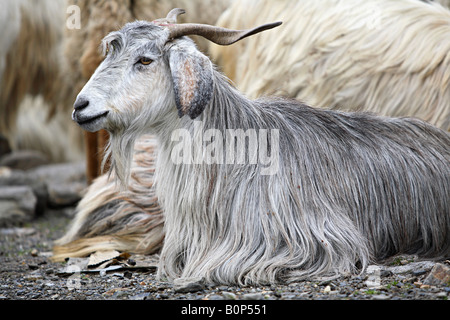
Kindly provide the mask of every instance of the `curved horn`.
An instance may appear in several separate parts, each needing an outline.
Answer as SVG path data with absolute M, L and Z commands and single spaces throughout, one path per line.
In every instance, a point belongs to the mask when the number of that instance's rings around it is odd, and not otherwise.
M 196 24 L 190 23 L 169 25 L 168 28 L 170 32 L 169 40 L 186 35 L 196 35 L 201 36 L 219 45 L 230 45 L 244 38 L 255 34 L 278 26 L 282 24 L 282 22 L 275 22 L 273 23 L 265 24 L 255 28 L 246 30 L 234 30 L 202 24 Z
M 170 23 L 177 23 L 177 16 L 185 13 L 185 11 L 184 9 L 176 8 L 174 9 L 172 9 L 168 14 L 166 18 L 166 21 Z

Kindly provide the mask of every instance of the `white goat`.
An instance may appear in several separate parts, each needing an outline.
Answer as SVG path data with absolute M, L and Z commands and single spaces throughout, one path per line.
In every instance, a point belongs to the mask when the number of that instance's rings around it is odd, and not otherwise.
M 158 273 L 169 278 L 203 278 L 207 283 L 242 284 L 273 283 L 279 281 L 290 281 L 333 273 L 355 272 L 360 264 L 364 268 L 371 261 L 377 261 L 398 253 L 412 253 L 431 258 L 449 257 L 450 251 L 450 135 L 420 120 L 387 118 L 361 113 L 350 113 L 312 108 L 297 101 L 278 98 L 250 100 L 237 91 L 185 35 L 198 34 L 220 44 L 230 44 L 244 37 L 277 25 L 273 24 L 246 31 L 233 31 L 210 26 L 191 24 L 176 24 L 176 16 L 183 11 L 175 8 L 166 18 L 151 22 L 137 21 L 126 25 L 119 31 L 110 33 L 102 42 L 106 57 L 77 97 L 72 117 L 84 129 L 90 131 L 105 129 L 112 135 L 108 151 L 112 158 L 112 170 L 122 185 L 126 185 L 134 142 L 143 133 L 150 132 L 157 137 L 159 148 L 156 166 L 155 191 L 165 216 L 165 236 Z M 253 131 L 258 134 L 258 146 L 243 144 L 245 163 L 228 162 L 236 144 L 235 138 L 229 139 L 228 131 L 242 130 L 251 139 Z M 265 150 L 276 161 L 275 172 L 265 172 L 267 162 L 252 161 L 255 149 L 261 160 Z M 197 142 L 189 148 L 190 136 Z M 223 151 L 217 146 L 226 146 Z
M 174 7 L 184 7 L 197 13 L 194 18 L 198 23 L 215 23 L 220 14 L 225 10 L 231 0 L 166 0 L 162 1 L 156 0 L 117 0 L 113 1 L 97 0 L 67 0 L 67 5 L 77 5 L 80 11 L 82 29 L 67 30 L 65 36 L 65 50 L 68 69 L 67 73 L 76 92 L 82 88 L 103 59 L 99 47 L 100 42 L 107 34 L 128 22 L 144 19 L 151 20 L 164 14 Z M 87 165 L 87 179 L 89 183 L 101 173 L 100 166 L 106 142 L 108 138 L 104 131 L 97 133 L 86 133 L 85 137 Z M 200 37 L 200 44 L 205 50 L 208 43 Z

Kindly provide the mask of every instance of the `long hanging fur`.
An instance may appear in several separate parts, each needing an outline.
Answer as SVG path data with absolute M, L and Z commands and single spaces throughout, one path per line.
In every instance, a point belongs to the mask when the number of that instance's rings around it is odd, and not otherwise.
M 203 277 L 212 283 L 242 284 L 271 283 L 282 280 L 291 281 L 336 273 L 355 272 L 357 268 L 399 253 L 417 254 L 423 257 L 448 257 L 450 253 L 450 202 L 450 138 L 448 134 L 418 120 L 382 118 L 362 113 L 348 113 L 315 109 L 291 100 L 275 99 L 264 99 L 249 101 L 232 88 L 219 74 L 215 73 L 215 87 L 213 101 L 201 118 L 205 128 L 280 129 L 279 173 L 269 176 L 259 175 L 259 165 L 232 166 L 226 165 L 174 165 L 169 157 L 174 143 L 162 138 L 156 173 L 157 194 L 166 214 L 166 237 L 161 256 L 159 274 L 175 278 Z M 180 127 L 193 131 L 192 121 L 185 120 Z
M 307 55 L 308 63 L 298 64 L 295 59 L 304 52 L 303 47 L 310 42 L 313 48 L 320 48 L 320 45 L 333 47 L 331 39 L 336 33 L 329 34 L 330 39 L 326 41 L 320 41 L 321 38 L 326 36 L 328 32 L 316 32 L 313 27 L 317 21 L 317 28 L 326 28 L 328 24 L 323 24 L 321 18 L 335 25 L 343 25 L 346 19 L 339 19 L 341 15 L 337 14 L 336 1 L 323 7 L 318 1 L 310 2 L 306 1 L 294 2 L 289 1 L 276 3 L 270 1 L 254 10 L 252 0 L 237 2 L 227 11 L 222 16 L 218 24 L 230 27 L 249 27 L 253 23 L 266 22 L 270 19 L 280 19 L 286 20 L 282 32 L 289 35 L 279 36 L 279 34 L 266 33 L 254 38 L 250 38 L 243 42 L 227 47 L 212 46 L 212 57 L 217 60 L 228 76 L 232 77 L 240 89 L 250 96 L 255 97 L 263 94 L 281 94 L 304 99 L 312 101 L 308 96 L 316 96 L 320 98 L 314 98 L 314 105 L 329 107 L 335 104 L 332 99 L 337 99 L 334 89 L 328 90 L 328 76 L 338 81 L 339 77 L 332 77 L 327 68 L 327 73 L 318 73 L 321 77 L 314 77 L 315 81 L 309 81 L 309 73 L 303 71 L 311 71 L 322 68 L 320 63 L 315 64 L 313 60 L 320 56 L 321 50 L 317 50 L 316 55 Z M 382 22 L 368 19 L 375 9 L 384 10 L 389 14 L 389 7 L 395 7 L 403 14 L 395 13 L 395 19 L 409 19 L 405 12 L 409 10 L 407 6 L 395 4 L 396 1 L 391 1 L 390 6 L 370 6 L 370 3 L 360 2 L 353 7 L 353 11 L 349 10 L 344 14 L 353 15 L 355 19 L 362 19 L 358 26 L 373 27 L 367 30 L 373 32 L 376 37 L 381 36 L 374 27 L 378 27 L 372 22 Z M 393 106 L 382 99 L 374 98 L 368 98 L 369 102 L 349 102 L 343 98 L 339 98 L 341 102 L 336 103 L 337 107 L 350 108 L 351 103 L 363 109 L 371 109 L 374 103 L 378 105 L 373 111 L 386 114 L 411 115 L 422 116 L 415 111 L 402 108 L 400 114 Z M 416 10 L 420 7 L 422 16 L 428 14 L 431 18 L 434 13 L 443 17 L 448 16 L 448 12 L 431 4 L 415 3 L 409 1 L 408 5 Z M 160 5 L 160 3 L 154 3 L 148 0 L 134 2 L 134 4 L 141 4 L 148 12 L 140 8 L 134 12 L 144 12 L 143 16 L 154 18 L 150 14 L 165 12 L 173 5 L 164 3 L 165 9 L 158 7 L 153 8 L 153 4 Z M 429 119 L 434 123 L 443 124 L 449 109 L 447 104 L 442 104 L 442 108 L 436 108 L 436 111 L 427 111 L 423 113 L 425 119 Z M 100 214 L 107 206 L 99 202 L 82 202 L 78 208 L 79 214 L 87 219 L 88 215 L 81 214 L 87 210 L 93 215 Z M 96 182 L 90 189 L 107 189 L 106 193 L 112 198 L 118 195 L 109 190 L 111 186 L 107 179 L 103 178 Z M 76 34 L 72 34 L 70 39 L 72 46 L 70 50 L 72 59 L 78 57 L 74 50 L 78 50 L 86 44 L 82 40 L 73 38 Z M 395 81 L 389 86 L 388 90 L 394 89 L 391 93 L 385 96 L 389 99 L 401 91 L 397 86 L 405 87 L 406 81 Z M 439 41 L 427 36 L 434 33 L 433 28 L 437 28 L 434 24 L 426 23 L 426 27 L 417 32 L 426 34 L 426 41 Z M 358 68 L 359 64 L 352 64 L 352 68 L 348 69 L 346 73 L 340 73 L 347 77 L 352 77 L 351 81 L 343 81 L 350 84 L 362 80 L 350 71 L 354 68 Z M 117 202 L 116 207 L 109 206 L 108 210 L 113 214 L 121 215 L 121 203 Z M 114 28 L 114 23 L 109 23 L 99 16 L 94 23 L 98 25 L 109 25 L 109 28 Z M 99 0 L 91 3 L 85 2 L 77 4 L 82 5 L 82 11 L 88 11 L 87 7 L 100 4 Z M 352 91 L 352 99 L 363 99 L 366 94 L 372 95 L 365 91 L 361 94 L 356 91 Z M 299 50 L 284 50 L 284 48 L 292 48 L 291 45 L 280 46 L 288 41 L 300 48 Z M 347 40 L 354 44 L 354 40 L 350 38 L 351 35 L 358 36 L 363 29 L 355 29 Z M 204 8 L 197 13 L 208 18 L 215 14 L 205 13 Z M 313 89 L 309 90 L 313 83 L 321 91 L 317 95 Z M 198 22 L 211 22 L 204 18 L 200 17 L 192 19 Z M 328 56 L 337 56 L 341 51 L 332 54 L 333 50 L 329 49 L 324 52 L 329 52 Z M 195 11 L 186 8 L 187 3 L 183 3 L 182 8 L 188 9 L 187 11 L 191 16 Z M 346 58 L 346 51 L 342 51 L 342 55 L 338 56 L 341 60 Z M 287 72 L 281 67 L 289 64 L 291 68 Z M 386 74 L 394 72 L 395 68 L 385 69 Z M 418 50 L 416 54 L 426 54 L 428 50 Z M 333 19 L 327 19 L 326 12 L 331 12 Z M 97 43 L 103 34 L 96 34 Z M 216 8 L 217 3 L 208 7 L 208 9 Z M 70 73 L 75 74 L 80 72 L 79 68 Z M 301 15 L 302 19 L 289 18 L 292 14 L 293 18 Z M 246 19 L 241 19 L 243 14 L 239 12 L 245 12 Z M 306 86 L 306 89 L 298 89 L 299 85 Z M 414 41 L 424 41 L 424 39 L 413 38 Z M 404 45 L 413 46 L 414 42 L 409 42 Z M 367 49 L 371 51 L 376 45 L 375 41 L 372 47 Z M 340 68 L 334 67 L 337 73 L 341 72 Z M 287 81 L 282 84 L 280 80 L 282 77 Z M 247 56 L 252 52 L 259 52 L 255 55 Z M 89 225 L 80 219 L 78 223 Z M 94 11 L 101 16 L 102 10 Z M 297 25 L 305 25 L 305 28 L 295 27 Z M 362 10 L 367 5 L 371 10 Z M 265 63 L 266 67 L 260 67 L 260 63 Z M 442 111 L 444 116 L 440 116 L 438 109 Z M 98 203 L 97 207 L 93 210 L 94 203 Z M 66 251 L 67 255 L 76 254 Z M 90 50 L 97 55 L 97 50 Z M 373 62 L 378 60 L 372 59 L 367 62 Z M 317 67 L 310 67 L 311 62 Z M 420 110 L 424 107 L 419 102 Z M 415 23 L 419 23 L 419 19 L 415 19 Z M 446 75 L 444 71 L 438 74 Z M 308 7 L 307 12 L 302 8 Z M 291 36 L 297 32 L 298 36 Z M 279 41 L 280 45 L 273 45 Z M 104 203 L 111 203 L 107 199 Z M 398 39 L 403 38 L 397 34 Z M 446 50 L 441 51 L 446 55 Z M 416 87 L 413 92 L 418 92 Z M 81 16 L 87 17 L 87 13 Z M 328 28 L 333 31 L 336 28 Z M 81 33 L 88 29 L 82 29 Z M 396 36 L 392 32 L 391 37 Z M 415 61 L 419 65 L 421 61 Z M 270 78 L 267 74 L 273 74 Z M 129 183 L 135 183 L 132 179 Z M 251 71 L 246 70 L 251 67 Z M 443 90 L 444 95 L 447 90 Z M 356 12 L 360 14 L 359 18 Z M 269 48 L 267 43 L 271 44 Z M 153 167 L 147 169 L 153 170 Z M 382 37 L 379 38 L 384 41 Z
M 232 165 L 226 164 L 175 164 L 171 157 L 176 142 L 171 140 L 171 133 L 180 128 L 194 135 L 196 122 L 188 117 L 179 118 L 173 89 L 180 83 L 170 85 L 167 62 L 172 65 L 172 55 L 180 55 L 185 62 L 202 57 L 192 42 L 185 38 L 175 40 L 166 46 L 167 33 L 152 24 L 136 22 L 108 36 L 107 42 L 116 40 L 117 49 L 112 57 L 106 59 L 80 94 L 86 98 L 95 97 L 92 104 L 73 116 L 78 120 L 102 112 L 111 102 L 120 107 L 103 122 L 111 134 L 110 156 L 117 161 L 113 162 L 114 177 L 126 180 L 133 143 L 147 128 L 158 138 L 158 150 L 154 191 L 165 215 L 165 236 L 158 273 L 170 279 L 200 277 L 211 283 L 242 284 L 273 283 L 355 271 L 373 261 L 378 261 L 398 253 L 416 254 L 429 258 L 449 257 L 450 206 L 448 195 L 450 191 L 450 135 L 420 120 L 385 118 L 363 113 L 350 113 L 312 108 L 295 100 L 272 98 L 250 100 L 237 91 L 218 71 L 211 69 L 212 98 L 198 118 L 204 128 L 200 135 L 210 128 L 224 132 L 228 129 L 279 129 L 279 144 L 270 144 L 271 152 L 278 152 L 279 161 L 278 172 L 272 175 L 261 175 L 261 164 Z M 146 83 L 145 90 L 136 84 L 125 82 L 126 93 L 116 92 L 112 101 L 105 88 L 117 81 L 114 72 L 121 72 L 120 62 L 148 36 L 153 42 L 147 48 L 161 53 L 154 65 L 160 73 L 135 73 Z M 208 75 L 196 72 L 191 79 L 203 79 Z M 116 68 L 107 68 L 112 62 Z M 191 92 L 197 97 L 203 93 Z M 186 86 L 194 90 L 199 86 Z
M 101 176 L 92 184 L 87 193 L 77 207 L 77 214 L 64 236 L 55 242 L 52 260 L 61 261 L 68 257 L 81 257 L 86 256 L 98 250 L 118 250 L 133 253 L 148 254 L 158 252 L 161 248 L 164 236 L 163 226 L 164 218 L 153 190 L 154 169 L 156 141 L 145 135 L 139 139 L 134 148 L 134 158 L 131 171 L 130 186 L 125 194 L 118 194 L 116 183 L 106 175 Z

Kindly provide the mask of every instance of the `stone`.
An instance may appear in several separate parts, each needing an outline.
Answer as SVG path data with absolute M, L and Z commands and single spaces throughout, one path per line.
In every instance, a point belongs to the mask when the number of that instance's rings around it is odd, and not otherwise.
M 150 293 L 146 292 L 142 293 L 140 293 L 129 297 L 130 300 L 148 300 L 146 299 L 151 298 Z
M 417 277 L 423 275 L 427 273 L 429 271 L 422 269 L 416 269 L 418 270 L 414 270 L 412 273 L 412 275 Z
M 224 300 L 224 297 L 219 295 L 214 294 L 210 296 L 209 296 L 208 300 Z
M 174 280 L 174 288 L 175 292 L 180 293 L 196 292 L 199 291 L 204 290 L 206 287 L 205 283 L 204 278 L 178 278 Z
M 410 273 L 412 273 L 417 270 L 431 270 L 435 264 L 435 262 L 431 261 L 420 261 L 418 262 L 412 262 L 408 264 L 399 266 L 395 266 L 385 267 L 385 270 L 387 270 L 391 272 L 396 275 Z
M 224 291 L 223 293 L 222 291 L 222 296 L 227 300 L 236 300 L 237 298 L 236 294 L 235 294 L 231 292 Z
M 69 206 L 73 206 L 81 199 L 81 195 L 86 186 L 83 184 L 78 183 L 66 184 L 50 183 L 48 187 L 49 191 L 49 206 L 55 208 Z
M 1 228 L 0 231 L 0 235 L 5 235 L 12 236 L 10 235 L 22 237 L 23 236 L 29 236 L 35 233 L 36 233 L 36 229 L 32 228 L 19 228 L 16 227 L 12 228 Z
M 424 279 L 423 284 L 428 285 L 436 286 L 441 285 L 448 286 L 450 283 L 450 267 L 440 263 L 436 263 L 436 264 L 432 269 L 429 275 Z
M 23 170 L 27 170 L 35 168 L 44 165 L 48 164 L 49 162 L 48 158 L 40 152 L 31 150 L 18 150 L 3 156 L 0 160 L 0 166 L 5 166 L 14 169 Z
M 48 194 L 47 189 L 46 183 L 43 181 L 38 181 L 34 180 L 29 176 L 27 172 L 20 170 L 13 170 L 9 168 L 5 167 L 0 167 L 0 187 L 26 186 L 31 188 L 35 196 L 36 196 L 37 202 L 35 209 L 35 214 L 38 215 L 42 214 L 45 210 L 47 203 Z
M 242 299 L 245 300 L 263 300 L 263 294 L 259 293 L 248 293 L 243 295 L 242 294 Z
M 367 279 L 364 283 L 367 287 L 372 288 L 376 288 L 380 287 L 381 283 L 381 274 L 382 268 L 381 266 L 373 265 L 369 265 L 366 270 L 366 274 L 368 275 Z
M 0 226 L 4 227 L 13 225 L 18 223 L 29 222 L 34 218 L 37 203 L 37 199 L 31 187 L 25 186 L 12 186 L 8 187 L 4 186 L 0 186 Z
M 45 182 L 48 190 L 48 206 L 54 208 L 66 207 L 75 205 L 81 198 L 87 186 L 85 175 L 85 165 L 83 161 L 78 163 L 69 163 L 55 164 L 42 166 L 30 171 L 29 175 L 34 181 Z

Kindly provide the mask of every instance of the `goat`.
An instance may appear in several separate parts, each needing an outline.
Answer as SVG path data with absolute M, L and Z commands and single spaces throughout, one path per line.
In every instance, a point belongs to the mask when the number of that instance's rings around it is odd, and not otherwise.
M 162 239 L 159 235 L 159 220 L 159 213 L 155 215 L 155 210 L 152 203 L 142 204 L 142 194 L 139 190 L 150 188 L 153 182 L 153 175 L 149 176 L 141 169 L 146 166 L 153 171 L 153 162 L 145 161 L 139 156 L 135 159 L 132 171 L 134 177 L 130 182 L 134 185 L 126 197 L 121 197 L 105 176 L 94 180 L 100 172 L 100 167 L 106 137 L 102 134 L 94 133 L 86 133 L 87 181 L 91 184 L 84 199 L 77 207 L 76 217 L 63 237 L 57 241 L 54 250 L 54 260 L 62 260 L 68 256 L 83 256 L 99 249 L 114 248 L 118 250 L 141 253 L 155 252 L 161 245 Z M 67 73 L 74 90 L 80 91 L 103 59 L 98 48 L 102 38 L 125 23 L 137 19 L 158 17 L 173 7 L 180 5 L 191 9 L 196 15 L 192 18 L 201 23 L 214 23 L 231 1 L 215 0 L 204 1 L 180 0 L 157 1 L 153 0 L 139 0 L 135 1 L 123 0 L 113 2 L 101 0 L 68 0 L 68 4 L 79 6 L 82 28 L 78 30 L 66 30 L 64 48 L 68 69 Z M 134 228 L 124 224 L 116 225 L 117 221 L 121 221 L 125 214 L 133 215 Z M 151 140 L 145 139 L 139 146 L 137 153 L 141 154 L 144 149 L 151 150 L 155 147 L 152 143 L 147 145 Z M 201 50 L 208 50 L 207 40 L 197 36 L 196 42 Z M 154 227 L 158 236 L 150 237 L 155 242 L 149 241 L 149 237 L 144 234 Z M 128 235 L 133 234 L 133 241 L 124 240 L 124 233 Z
M 153 19 L 165 13 L 175 6 L 183 6 L 194 9 L 196 14 L 195 19 L 202 23 L 214 23 L 229 4 L 230 0 L 194 0 L 167 0 L 163 1 L 149 0 L 118 0 L 114 1 L 96 0 L 67 0 L 68 4 L 78 6 L 80 10 L 81 23 L 84 27 L 79 30 L 67 30 L 65 36 L 65 56 L 69 70 L 68 74 L 75 90 L 79 91 L 91 76 L 103 58 L 99 49 L 99 43 L 107 34 L 128 22 L 141 19 Z M 101 173 L 100 166 L 104 149 L 108 138 L 106 132 L 102 131 L 98 133 L 85 133 L 86 156 L 87 162 L 87 179 L 89 183 Z M 200 40 L 199 44 L 205 51 L 207 48 L 206 41 Z
M 161 250 L 158 276 L 170 279 L 201 278 L 207 283 L 240 285 L 274 283 L 357 271 L 371 263 L 399 253 L 417 254 L 421 257 L 437 258 L 449 257 L 450 205 L 450 137 L 448 133 L 418 119 L 406 118 L 388 118 L 365 113 L 354 113 L 314 108 L 298 101 L 279 97 L 251 100 L 242 95 L 195 45 L 186 35 L 196 34 L 222 45 L 234 43 L 242 38 L 279 25 L 269 24 L 247 31 L 232 31 L 211 26 L 191 24 L 176 24 L 176 17 L 183 10 L 173 9 L 166 18 L 151 22 L 135 21 L 105 37 L 102 44 L 106 57 L 77 96 L 72 117 L 86 131 L 108 130 L 111 137 L 107 152 L 111 159 L 111 174 L 124 188 L 127 184 L 134 141 L 144 133 L 152 133 L 158 141 L 154 188 L 165 217 L 165 239 Z M 224 133 L 228 130 L 250 130 L 279 132 L 258 140 L 277 161 L 277 170 L 269 174 L 263 172 L 266 167 L 262 162 L 238 164 L 224 162 L 212 156 L 202 140 L 192 154 L 183 148 L 183 162 L 174 162 L 181 143 L 192 137 L 213 141 L 210 134 L 214 129 Z M 236 142 L 216 134 L 215 141 L 220 145 L 228 145 L 223 154 L 226 159 Z M 243 154 L 251 155 L 250 144 Z M 197 155 L 205 161 L 196 162 Z
M 286 2 L 275 4 L 269 1 L 260 7 L 252 7 L 253 1 L 239 1 L 223 14 L 218 23 L 225 26 L 238 27 L 242 26 L 243 22 L 248 23 L 250 17 L 260 21 L 266 17 L 273 18 L 282 13 L 287 16 L 292 15 L 296 17 L 301 15 L 302 19 L 292 18 L 296 23 L 291 22 L 281 31 L 289 34 L 287 36 L 279 37 L 271 32 L 256 38 L 252 38 L 247 42 L 228 47 L 212 47 L 212 57 L 217 59 L 226 74 L 232 77 L 240 88 L 249 96 L 254 97 L 264 93 L 281 93 L 293 97 L 311 98 L 311 96 L 317 96 L 321 105 L 328 106 L 334 105 L 332 99 L 339 100 L 333 92 L 334 88 L 326 92 L 320 92 L 320 95 L 307 89 L 312 86 L 309 76 L 310 65 L 315 65 L 315 57 L 307 56 L 313 60 L 303 63 L 303 69 L 294 69 L 300 64 L 295 60 L 305 52 L 302 47 L 297 50 L 291 49 L 298 44 L 296 39 L 311 39 L 308 34 L 313 34 L 317 42 L 324 36 L 325 31 L 313 33 L 311 26 L 321 27 L 324 23 L 316 15 L 320 12 L 314 9 L 321 7 L 318 3 L 298 2 Z M 93 230 L 106 232 L 107 226 L 113 226 L 115 231 L 109 233 L 109 237 L 122 231 L 110 221 L 117 221 L 115 216 L 122 217 L 124 210 L 142 218 L 141 229 L 135 232 L 139 235 L 144 234 L 144 230 L 149 230 L 147 223 L 152 215 L 148 210 L 137 205 L 135 200 L 141 198 L 140 192 L 135 193 L 131 190 L 127 195 L 128 199 L 123 202 L 118 201 L 118 194 L 114 189 L 114 184 L 110 183 L 106 177 L 102 177 L 93 183 L 86 198 L 77 208 L 77 216 L 82 217 L 77 219 L 71 226 L 66 236 L 58 242 L 61 246 L 55 247 L 56 256 L 64 255 L 77 256 L 92 252 L 101 247 L 93 238 L 86 239 L 87 234 L 94 238 L 97 234 Z M 86 67 L 85 62 L 92 60 L 85 58 L 93 54 L 100 63 L 101 59 L 96 50 L 97 43 L 108 28 L 112 29 L 117 20 L 104 18 L 109 10 L 97 9 L 92 13 L 97 30 L 106 29 L 101 32 L 92 32 L 88 35 L 80 35 L 70 34 L 72 45 L 69 51 L 72 59 L 78 59 L 77 54 L 72 54 L 90 42 L 90 50 L 81 50 L 78 54 L 83 55 L 83 71 Z M 140 161 L 140 155 L 138 160 L 133 162 L 132 173 L 134 177 L 130 182 L 130 189 L 139 190 L 152 187 L 153 179 L 148 177 L 141 168 L 148 164 L 147 170 L 153 170 L 153 164 Z M 375 103 L 384 109 L 383 114 L 395 114 L 396 112 L 391 103 L 383 100 L 401 92 L 397 89 L 390 95 L 384 95 L 383 99 L 370 98 L 370 102 L 361 107 L 370 109 Z M 433 7 L 427 7 L 423 10 L 422 5 L 408 2 L 409 6 L 404 6 L 398 9 L 402 16 L 406 14 L 411 6 L 420 12 L 430 14 L 435 11 L 442 16 L 447 16 L 441 9 L 433 9 Z M 134 4 L 142 4 L 142 8 L 132 8 L 133 12 L 144 12 L 147 7 L 151 10 L 147 13 L 140 16 L 155 14 L 164 10 L 159 2 L 145 4 L 141 1 L 135 1 Z M 436 108 L 434 112 L 432 107 L 426 117 L 434 122 L 444 123 L 447 108 Z M 329 86 L 330 70 L 328 69 L 319 77 L 314 78 L 317 88 L 328 90 Z M 214 7 L 218 4 L 210 4 L 197 13 L 203 15 L 194 18 L 199 21 L 208 22 L 206 17 L 214 16 L 220 10 L 216 10 L 212 13 L 204 14 L 205 9 Z M 371 14 L 378 14 L 372 10 L 362 10 L 360 19 L 367 18 L 366 23 L 358 23 L 357 26 L 364 26 L 371 22 Z M 130 246 L 117 242 L 117 249 L 126 247 L 129 252 L 142 252 L 143 246 Z M 103 2 L 94 0 L 90 3 L 82 2 L 88 6 L 82 7 L 83 17 L 89 16 L 88 7 L 95 7 Z M 347 20 L 334 13 L 332 23 L 342 28 Z M 333 13 L 337 3 L 333 2 L 321 10 L 324 14 Z M 377 7 L 362 3 L 358 7 L 369 9 L 388 10 L 382 6 Z M 145 240 L 149 252 L 161 245 L 160 243 L 152 243 Z M 364 100 L 363 95 L 357 92 L 348 99 L 355 99 Z M 356 9 L 344 13 L 357 20 Z M 420 115 L 416 111 L 403 109 L 402 113 Z M 304 24 L 304 18 L 311 14 L 311 9 L 314 14 L 309 22 Z M 92 64 L 89 68 L 89 75 L 93 72 L 97 64 Z M 355 29 L 355 36 L 359 32 L 364 35 L 364 28 Z M 351 6 L 352 0 L 340 1 L 340 6 L 347 3 Z M 292 64 L 286 63 L 285 55 L 292 58 Z M 79 74 L 82 69 L 75 69 L 70 74 L 74 75 Z M 96 216 L 101 216 L 93 228 L 92 220 L 97 220 Z M 401 85 L 405 89 L 405 83 L 398 82 L 391 86 Z M 362 80 L 354 75 L 352 83 Z M 346 107 L 351 104 L 347 99 L 345 104 L 338 107 Z M 279 43 L 268 48 L 266 43 Z M 390 71 L 385 69 L 388 75 L 394 73 L 392 67 Z M 164 7 L 170 5 L 170 1 L 162 3 Z M 246 19 L 242 20 L 242 11 L 245 11 Z M 297 28 L 296 26 L 306 24 L 305 28 Z M 102 194 L 100 202 L 99 197 L 89 196 Z M 84 32 L 94 29 L 91 25 Z M 150 216 L 141 215 L 137 215 L 138 212 L 147 214 Z M 154 146 L 151 141 L 148 147 L 153 148 Z M 418 110 L 422 110 L 421 105 L 417 104 Z M 321 46 L 311 44 L 315 49 Z M 265 67 L 257 67 L 261 64 L 266 64 Z M 299 94 L 298 86 L 303 87 Z M 444 116 L 436 110 L 441 109 Z M 285 32 L 289 25 L 292 29 Z M 397 34 L 397 38 L 401 39 L 402 35 Z M 323 41 L 323 45 L 327 45 L 328 41 Z M 272 36 L 275 39 L 265 40 Z M 85 42 L 86 37 L 92 40 Z M 431 28 L 432 24 L 428 24 L 427 28 Z M 248 52 L 256 52 L 253 56 Z M 315 105 L 320 103 L 314 99 Z M 146 139 L 142 144 L 149 143 Z M 272 74 L 273 80 L 267 74 Z M 293 41 L 286 45 L 286 41 Z M 426 53 L 422 50 L 419 54 Z M 377 27 L 372 23 L 371 27 Z M 358 68 L 352 64 L 352 68 Z M 251 72 L 246 68 L 252 68 Z M 339 77 L 333 77 L 337 81 Z M 445 103 L 439 106 L 445 107 Z M 306 4 L 307 10 L 303 9 Z M 351 39 L 346 40 L 354 43 Z M 326 98 L 327 102 L 321 101 Z M 351 83 L 346 80 L 342 82 Z M 295 32 L 299 33 L 294 37 Z M 346 59 L 345 55 L 341 60 Z M 391 6 L 396 5 L 391 2 Z M 308 45 L 309 41 L 304 41 Z M 380 90 L 380 95 L 384 92 Z M 139 150 L 139 155 L 143 151 Z
M 262 95 L 281 95 L 299 99 L 315 106 L 350 111 L 364 110 L 387 116 L 413 116 L 431 123 L 445 130 L 450 130 L 450 45 L 450 11 L 438 4 L 412 0 L 370 0 L 361 2 L 357 0 L 292 1 L 244 0 L 232 4 L 217 21 L 217 25 L 229 28 L 238 29 L 249 25 L 282 18 L 288 20 L 281 33 L 267 33 L 235 46 L 223 47 L 212 44 L 210 49 L 211 59 L 221 66 L 224 73 L 231 78 L 238 88 L 252 98 Z

